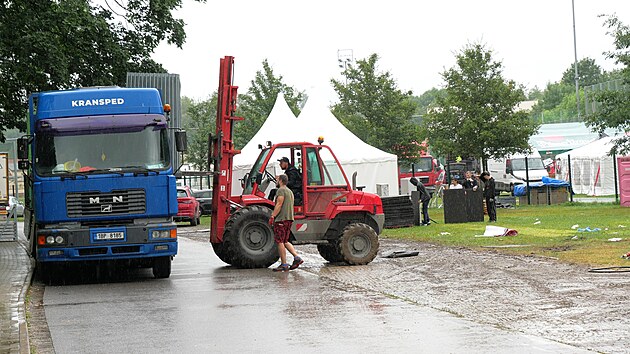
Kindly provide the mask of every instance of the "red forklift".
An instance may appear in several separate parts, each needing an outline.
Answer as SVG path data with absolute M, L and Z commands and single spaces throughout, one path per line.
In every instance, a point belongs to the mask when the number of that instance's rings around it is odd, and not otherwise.
M 290 161 L 302 174 L 302 204 L 294 207 L 295 216 L 290 241 L 295 244 L 316 244 L 320 255 L 329 262 L 344 262 L 351 265 L 367 264 L 375 258 L 379 245 L 378 235 L 382 232 L 385 217 L 380 196 L 363 192 L 348 183 L 348 179 L 332 150 L 323 143 L 323 138 L 318 138 L 318 144 L 299 142 L 259 145 L 261 152 L 249 173 L 242 179 L 243 193 L 237 196 L 231 196 L 233 156 L 241 152 L 234 149 L 233 138 L 234 122 L 244 119 L 235 116 L 237 93 L 237 86 L 232 85 L 234 57 L 227 56 L 220 61 L 220 67 L 216 127 L 216 135 L 210 137 L 209 159 L 213 166 L 213 198 L 210 241 L 216 254 L 222 261 L 240 268 L 256 268 L 269 267 L 279 258 L 271 227 L 268 223 L 274 204 L 272 199 L 275 181 L 275 162 L 283 157 L 288 157 Z

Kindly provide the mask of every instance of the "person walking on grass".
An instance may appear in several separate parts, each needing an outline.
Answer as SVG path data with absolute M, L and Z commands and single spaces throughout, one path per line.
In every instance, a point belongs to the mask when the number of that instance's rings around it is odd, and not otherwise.
M 491 176 L 489 172 L 485 171 L 481 174 L 481 178 L 484 184 L 484 189 L 483 194 L 485 198 L 487 210 L 490 222 L 495 222 L 497 221 L 495 196 L 496 192 L 495 187 L 495 179 Z
M 292 191 L 287 187 L 288 177 L 285 173 L 276 177 L 277 182 L 279 187 L 275 197 L 275 205 L 268 223 L 273 226 L 274 240 L 277 245 L 281 263 L 278 267 L 273 269 L 273 271 L 288 271 L 298 268 L 303 262 L 292 245 L 289 241 L 291 232 L 291 228 L 294 218 L 294 196 Z M 290 266 L 287 262 L 286 255 L 287 249 L 293 256 L 293 262 Z

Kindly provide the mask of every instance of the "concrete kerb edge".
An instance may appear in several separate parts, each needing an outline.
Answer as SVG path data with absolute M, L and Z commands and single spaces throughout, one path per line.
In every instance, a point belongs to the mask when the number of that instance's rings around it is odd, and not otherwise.
M 26 302 L 25 304 L 26 295 L 30 287 L 32 280 L 34 267 L 33 266 L 33 260 L 29 256 L 30 262 L 30 267 L 18 299 L 18 305 L 19 339 L 19 350 L 20 354 L 30 354 L 30 345 L 28 329 L 28 325 L 26 319 Z

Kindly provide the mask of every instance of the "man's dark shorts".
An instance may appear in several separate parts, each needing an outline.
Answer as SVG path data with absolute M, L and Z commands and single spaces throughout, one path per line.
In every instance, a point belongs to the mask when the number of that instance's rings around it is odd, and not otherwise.
M 290 234 L 293 221 L 291 220 L 284 220 L 282 221 L 274 222 L 273 228 L 274 234 L 274 240 L 277 244 L 289 242 Z

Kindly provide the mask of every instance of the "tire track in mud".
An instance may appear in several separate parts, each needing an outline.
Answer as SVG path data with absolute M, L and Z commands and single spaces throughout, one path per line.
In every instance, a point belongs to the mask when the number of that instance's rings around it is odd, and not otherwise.
M 318 255 L 315 246 L 298 246 L 298 252 L 306 252 L 305 270 L 335 281 L 396 297 L 421 305 L 448 312 L 478 322 L 542 337 L 586 349 L 610 353 L 628 352 L 630 340 L 626 333 L 630 327 L 630 318 L 626 317 L 630 288 L 630 276 L 621 274 L 589 274 L 586 267 L 565 264 L 553 259 L 531 256 L 517 256 L 458 248 L 451 248 L 408 241 L 381 239 L 381 253 L 400 249 L 418 251 L 419 255 L 415 257 L 387 259 L 378 257 L 369 265 L 349 267 L 328 264 Z

